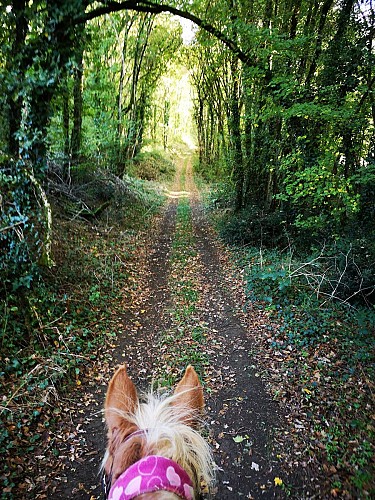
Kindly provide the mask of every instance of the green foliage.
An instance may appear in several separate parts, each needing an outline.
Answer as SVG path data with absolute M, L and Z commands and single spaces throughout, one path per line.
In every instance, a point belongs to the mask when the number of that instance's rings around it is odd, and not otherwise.
M 137 155 L 131 163 L 130 161 L 126 169 L 128 175 L 151 181 L 168 181 L 173 177 L 175 170 L 175 166 L 173 162 L 167 158 L 165 154 L 164 155 L 155 151 L 151 152 L 144 152 Z
M 284 171 L 283 193 L 277 194 L 278 199 L 288 203 L 294 209 L 299 211 L 295 221 L 296 226 L 317 232 L 323 228 L 329 223 L 334 230 L 340 230 L 345 219 L 352 217 L 360 211 L 360 194 L 354 190 L 353 180 L 338 176 L 333 172 L 337 160 L 335 152 L 325 151 L 323 157 L 318 159 L 315 165 L 309 167 L 305 166 L 300 152 L 296 152 L 285 159 L 280 170 Z
M 128 161 L 134 158 L 142 148 L 144 131 L 152 117 L 153 99 L 158 83 L 170 64 L 170 60 L 176 57 L 181 42 L 179 24 L 163 16 L 154 17 L 147 14 L 123 12 L 115 14 L 110 19 L 104 18 L 96 19 L 88 24 L 86 34 L 82 96 L 83 101 L 81 154 L 99 166 L 108 168 L 114 173 L 122 175 L 127 167 Z M 54 101 L 54 116 L 48 133 L 55 153 L 64 150 L 66 138 L 72 128 L 68 121 L 75 115 L 75 102 L 72 95 L 73 89 L 74 64 L 67 67 L 67 80 L 62 83 L 61 93 L 56 95 Z
M 207 182 L 211 183 L 226 182 L 228 183 L 228 189 L 230 189 L 228 178 L 230 174 L 230 163 L 224 156 L 219 158 L 205 159 L 197 159 L 194 164 L 194 170 L 196 174 L 201 177 Z
M 215 209 L 226 210 L 230 208 L 231 206 L 234 194 L 234 186 L 226 182 L 223 182 L 212 185 L 207 195 L 207 208 L 214 214 Z
M 220 235 L 224 240 L 230 244 L 241 245 L 259 245 L 260 247 L 273 248 L 277 246 L 283 247 L 288 244 L 288 229 L 287 216 L 284 212 L 280 210 L 276 212 L 268 212 L 256 206 L 250 206 L 238 213 L 229 212 L 218 220 L 218 227 Z
M 359 360 L 367 361 L 373 340 L 372 335 L 372 327 L 375 317 L 375 311 L 360 306 L 356 311 L 341 301 L 325 300 L 325 292 L 331 292 L 331 286 L 336 286 L 339 277 L 334 277 L 332 270 L 330 275 L 328 267 L 329 257 L 325 256 L 322 260 L 311 259 L 311 268 L 308 262 L 299 261 L 290 254 L 282 255 L 278 250 L 261 250 L 254 248 L 250 248 L 239 252 L 241 266 L 245 266 L 246 291 L 248 299 L 280 318 L 279 334 L 289 343 L 301 347 L 319 342 L 328 334 L 332 336 L 339 335 L 344 343 L 351 343 L 354 337 L 357 347 L 356 355 L 353 360 L 354 364 Z
M 5 167 L 0 172 L 0 186 L 1 190 L 0 201 L 0 246 L 3 250 L 0 254 L 0 274 L 3 287 L 15 291 L 19 289 L 29 289 L 33 280 L 38 274 L 37 264 L 42 250 L 42 243 L 40 234 L 42 230 L 42 216 L 35 198 L 35 193 L 29 178 L 20 164 L 18 168 Z
M 375 258 L 375 242 L 372 236 L 373 232 L 368 235 L 364 234 L 361 225 L 354 219 L 344 227 L 343 235 L 337 235 L 338 227 L 335 221 L 327 220 L 325 225 L 321 228 L 315 227 L 313 231 L 308 224 L 298 226 L 293 219 L 295 212 L 291 211 L 264 211 L 255 206 L 244 209 L 238 213 L 218 211 L 215 215 L 217 227 L 222 238 L 231 245 L 251 246 L 259 248 L 261 252 L 267 249 L 274 251 L 276 260 L 279 253 L 287 249 L 298 258 L 305 262 L 301 267 L 300 272 L 288 265 L 289 272 L 304 278 L 302 288 L 307 285 L 315 294 L 324 296 L 331 300 L 337 300 L 357 304 L 370 305 L 374 300 L 374 282 L 373 273 Z M 367 227 L 375 229 L 374 221 L 367 221 Z
M 372 190 L 373 136 L 372 97 L 374 55 L 371 50 L 373 14 L 348 3 L 315 3 L 303 1 L 297 5 L 282 1 L 277 8 L 270 2 L 232 4 L 228 16 L 228 3 L 217 2 L 207 8 L 207 13 L 230 32 L 235 28 L 235 38 L 251 55 L 251 61 L 236 72 L 228 52 L 200 31 L 189 61 L 197 94 L 195 116 L 197 124 L 200 150 L 200 170 L 209 180 L 221 174 L 217 166 L 227 157 L 227 186 L 236 181 L 233 203 L 236 209 L 244 208 L 254 212 L 264 210 L 272 225 L 271 211 L 274 215 L 275 232 L 280 221 L 279 214 L 280 208 L 300 241 L 306 238 L 305 248 L 310 248 L 313 236 L 319 239 L 350 238 L 349 226 L 365 222 L 363 229 L 367 243 L 371 246 L 372 223 L 365 213 L 373 213 L 373 204 L 366 193 Z M 226 238 L 231 241 L 250 243 L 261 241 L 261 245 L 272 246 L 277 240 L 266 227 L 265 235 L 271 233 L 269 244 L 253 226 L 256 222 L 249 216 L 229 218 Z M 241 76 L 241 86 L 237 101 L 241 102 L 241 137 L 242 157 L 236 153 L 233 139 L 238 134 L 233 125 L 233 94 L 239 71 Z

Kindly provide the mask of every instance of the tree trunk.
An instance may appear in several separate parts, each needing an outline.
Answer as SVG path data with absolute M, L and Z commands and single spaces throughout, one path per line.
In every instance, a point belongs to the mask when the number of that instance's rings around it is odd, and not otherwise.
M 73 110 L 73 125 L 71 139 L 71 152 L 72 158 L 76 159 L 79 155 L 81 149 L 82 135 L 82 118 L 83 102 L 82 91 L 83 69 L 83 47 L 78 50 L 76 63 L 77 65 L 74 72 L 74 80 L 73 97 L 74 101 Z
M 144 110 L 137 109 L 139 105 L 138 98 L 138 87 L 139 79 L 142 63 L 148 43 L 149 37 L 151 33 L 153 25 L 153 18 L 150 14 L 146 14 L 142 19 L 142 21 L 138 31 L 138 36 L 134 56 L 131 89 L 130 97 L 128 109 L 129 114 L 127 132 L 126 157 L 128 159 L 133 159 L 136 151 L 140 148 L 139 139 L 142 136 L 144 123 L 139 123 L 139 117 L 144 115 Z M 140 105 L 143 105 L 141 101 Z
M 53 267 L 55 264 L 52 258 L 52 210 L 46 194 L 42 186 L 35 177 L 32 173 L 25 169 L 24 172 L 30 180 L 39 196 L 45 213 L 45 232 L 43 244 L 43 247 L 40 258 L 40 265 L 45 266 L 49 268 Z
M 238 60 L 232 56 L 232 60 L 231 67 L 233 80 L 230 101 L 230 112 L 229 133 L 231 137 L 233 161 L 233 172 L 235 183 L 235 211 L 239 211 L 243 206 L 243 189 L 244 179 L 243 158 L 241 140 L 241 135 L 240 114 L 239 103 Z
M 239 105 L 240 101 L 239 90 L 239 61 L 234 54 L 230 54 L 230 58 L 231 84 L 229 100 L 229 111 L 230 115 L 228 120 L 229 134 L 231 141 L 231 155 L 233 163 L 232 168 L 235 185 L 235 195 L 234 208 L 236 212 L 242 209 L 243 205 L 244 174 L 243 157 L 241 139 L 241 134 L 240 111 Z M 233 24 L 231 31 L 234 38 L 238 38 L 234 25 L 238 18 L 237 7 L 234 0 L 229 0 L 230 19 Z M 267 0 L 268 5 L 272 0 Z
M 168 132 L 170 116 L 170 103 L 166 94 L 164 100 L 163 121 L 163 149 L 165 150 L 167 149 L 168 137 Z
M 316 42 L 314 54 L 312 60 L 306 80 L 306 86 L 309 86 L 317 67 L 318 60 L 322 52 L 323 32 L 326 22 L 329 10 L 330 10 L 335 0 L 325 0 L 325 1 L 322 7 L 320 17 L 318 31 L 316 35 Z
M 128 43 L 128 34 L 135 20 L 135 16 L 132 16 L 129 20 L 127 17 L 127 23 L 124 29 L 124 38 L 123 45 L 121 53 L 121 70 L 120 74 L 118 95 L 117 110 L 117 120 L 118 122 L 117 127 L 118 139 L 120 144 L 121 139 L 123 131 L 123 102 L 124 98 L 123 93 L 124 89 L 125 69 L 125 63 L 127 51 Z M 126 17 L 128 14 L 126 11 Z
M 19 141 L 17 134 L 21 127 L 22 109 L 22 97 L 18 91 L 21 81 L 17 79 L 17 85 L 13 79 L 14 88 L 7 94 L 8 114 L 8 149 L 11 156 L 17 158 L 19 154 Z M 24 60 L 24 45 L 28 27 L 28 23 L 25 14 L 26 0 L 13 0 L 12 5 L 12 11 L 15 18 L 15 28 L 14 37 L 9 58 L 7 62 L 7 70 L 10 74 L 14 69 L 14 61 L 20 58 Z
M 68 83 L 68 77 L 66 74 L 64 84 L 62 90 L 61 88 L 63 104 L 62 109 L 62 115 L 63 121 L 62 125 L 63 129 L 64 147 L 64 155 L 67 159 L 70 155 L 70 113 Z

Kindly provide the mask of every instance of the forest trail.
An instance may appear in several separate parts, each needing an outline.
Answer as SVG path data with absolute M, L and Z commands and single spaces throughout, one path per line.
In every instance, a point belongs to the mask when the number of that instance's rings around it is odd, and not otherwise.
M 146 272 L 142 271 L 135 305 L 121 319 L 122 331 L 108 356 L 92 375 L 90 386 L 85 388 L 85 395 L 77 394 L 77 404 L 70 416 L 70 423 L 80 431 L 71 444 L 71 457 L 64 466 L 60 484 L 50 498 L 100 499 L 102 494 L 98 472 L 105 445 L 105 432 L 101 411 L 109 378 L 118 364 L 126 363 L 129 374 L 139 388 L 146 389 L 153 380 L 176 380 L 189 362 L 197 367 L 204 384 L 209 439 L 213 448 L 218 471 L 214 497 L 220 500 L 242 498 L 286 498 L 286 491 L 275 482 L 275 478 L 282 478 L 284 486 L 291 481 L 281 459 L 285 450 L 280 450 L 279 440 L 282 424 L 277 405 L 267 393 L 251 359 L 252 337 L 258 328 L 267 328 L 254 318 L 254 332 L 244 328 L 236 311 L 242 304 L 235 304 L 231 291 L 236 285 L 231 276 L 228 258 L 218 242 L 203 213 L 200 195 L 194 181 L 190 154 L 179 159 L 174 184 L 168 192 L 169 200 L 162 215 L 153 230 L 152 243 L 147 253 Z M 190 243 L 179 248 L 177 241 L 180 224 L 179 207 L 182 203 L 190 216 L 187 226 L 191 232 L 188 236 Z M 181 301 L 181 291 L 187 283 L 190 288 Z M 188 252 L 185 262 L 176 252 Z M 179 261 L 183 264 L 180 276 L 178 266 Z

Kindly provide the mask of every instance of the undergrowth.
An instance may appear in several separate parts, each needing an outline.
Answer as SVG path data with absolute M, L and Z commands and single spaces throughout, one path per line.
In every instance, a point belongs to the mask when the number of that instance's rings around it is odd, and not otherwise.
M 375 300 L 375 283 L 374 279 L 375 261 L 375 228 L 373 219 L 366 233 L 362 232 L 361 221 L 347 220 L 338 235 L 336 228 L 327 223 L 324 227 L 314 231 L 297 225 L 294 219 L 295 214 L 292 210 L 280 209 L 267 210 L 256 205 L 250 205 L 235 213 L 230 207 L 230 191 L 225 191 L 219 186 L 211 195 L 207 203 L 211 207 L 211 211 L 221 237 L 230 245 L 245 246 L 281 252 L 291 251 L 300 263 L 300 268 L 293 271 L 300 277 L 304 277 L 307 285 L 314 288 L 316 293 L 337 300 L 357 304 L 373 305 Z
M 156 151 L 146 152 L 139 153 L 135 159 L 127 166 L 127 173 L 131 176 L 151 181 L 170 181 L 173 177 L 175 173 L 175 166 L 173 162 L 161 154 Z
M 354 307 L 337 300 L 328 300 L 327 295 L 317 293 L 304 274 L 296 271 L 304 267 L 306 263 L 296 260 L 292 255 L 275 250 L 235 247 L 234 252 L 238 267 L 244 270 L 245 289 L 248 308 L 256 307 L 266 312 L 275 327 L 266 332 L 263 347 L 271 352 L 277 362 L 277 370 L 270 375 L 274 377 L 275 398 L 295 406 L 297 418 L 307 422 L 311 429 L 307 446 L 307 455 L 318 458 L 328 479 L 333 496 L 347 495 L 356 497 L 371 494 L 373 487 L 374 426 L 371 411 L 373 407 L 372 381 L 375 375 L 374 364 L 375 340 L 374 332 L 375 318 L 375 309 L 362 306 Z
M 0 292 L 1 339 L 0 344 L 0 375 L 2 387 L 0 445 L 0 453 L 3 458 L 0 479 L 2 498 L 27 498 L 26 492 L 36 487 L 24 480 L 35 456 L 39 456 L 41 461 L 48 460 L 48 455 L 58 453 L 58 447 L 54 445 L 57 436 L 46 431 L 58 424 L 62 405 L 61 400 L 73 386 L 79 390 L 83 375 L 99 356 L 105 356 L 104 346 L 112 343 L 116 333 L 113 326 L 113 313 L 130 304 L 136 281 L 134 262 L 139 251 L 139 234 L 151 220 L 163 200 L 153 189 L 149 190 L 144 182 L 128 178 L 122 196 L 113 194 L 122 182 L 111 177 L 109 206 L 97 217 L 82 217 L 78 185 L 67 200 L 63 185 L 51 199 L 54 212 L 54 229 L 53 254 L 56 266 L 50 271 L 42 270 L 24 287 L 2 285 Z M 103 194 L 103 176 L 96 180 L 90 172 L 91 184 L 90 202 L 95 202 L 94 185 L 100 185 Z
M 207 355 L 202 352 L 201 345 L 206 341 L 206 325 L 196 321 L 197 314 L 196 309 L 200 298 L 197 267 L 198 265 L 196 243 L 192 227 L 191 209 L 189 200 L 182 198 L 178 202 L 176 220 L 176 228 L 172 244 L 172 249 L 170 257 L 171 270 L 170 275 L 170 284 L 171 296 L 173 305 L 171 309 L 172 326 L 168 331 L 164 332 L 161 338 L 161 346 L 167 348 L 169 352 L 173 352 L 173 360 L 168 360 L 166 372 L 170 375 L 159 381 L 163 385 L 172 385 L 176 382 L 177 374 L 173 374 L 173 369 L 177 367 L 184 368 L 189 364 L 193 364 L 202 381 L 205 367 L 209 362 Z M 184 182 L 184 172 L 182 172 L 182 182 Z

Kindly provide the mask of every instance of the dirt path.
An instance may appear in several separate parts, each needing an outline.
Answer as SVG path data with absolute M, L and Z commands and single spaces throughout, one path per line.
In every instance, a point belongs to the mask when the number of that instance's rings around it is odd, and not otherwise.
M 285 490 L 275 483 L 275 478 L 282 478 L 284 485 L 292 481 L 283 465 L 284 451 L 279 443 L 282 421 L 278 414 L 278 407 L 267 394 L 251 358 L 252 338 L 259 326 L 254 326 L 254 332 L 244 328 L 236 312 L 237 307 L 231 296 L 232 283 L 227 259 L 203 214 L 198 192 L 192 176 L 190 158 L 180 159 L 175 184 L 169 193 L 171 197 L 153 237 L 153 244 L 148 252 L 147 271 L 139 286 L 139 292 L 131 313 L 126 313 L 122 319 L 123 331 L 105 364 L 107 369 L 92 374 L 91 383 L 84 395 L 80 394 L 75 411 L 71 413 L 71 424 L 81 431 L 69 441 L 68 461 L 61 475 L 61 482 L 52 498 L 98 499 L 101 493 L 98 475 L 99 464 L 104 450 L 105 432 L 100 413 L 103 404 L 109 371 L 113 371 L 117 364 L 126 362 L 131 376 L 137 385 L 145 389 L 156 373 L 162 373 L 173 354 L 165 345 L 160 349 L 160 336 L 167 331 L 174 335 L 174 320 L 171 313 L 172 301 L 169 280 L 171 270 L 170 255 L 175 232 L 177 206 L 181 197 L 189 196 L 196 254 L 195 263 L 199 271 L 196 280 L 199 285 L 199 298 L 193 320 L 204 326 L 205 338 L 201 345 L 202 353 L 210 362 L 205 365 L 203 378 L 206 394 L 207 418 L 210 430 L 210 438 L 218 468 L 218 478 L 215 499 L 255 498 L 286 498 Z M 254 325 L 259 325 L 259 319 L 254 318 Z

